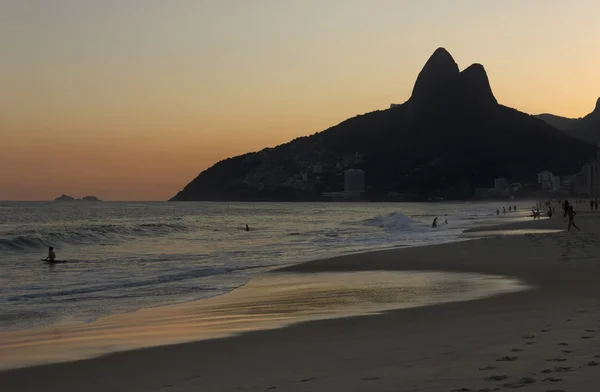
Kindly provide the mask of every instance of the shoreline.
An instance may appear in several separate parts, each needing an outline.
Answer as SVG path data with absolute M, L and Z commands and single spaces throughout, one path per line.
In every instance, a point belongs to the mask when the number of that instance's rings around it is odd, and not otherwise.
M 0 386 L 6 385 L 9 390 L 34 390 L 50 383 L 58 390 L 75 390 L 91 380 L 98 381 L 97 389 L 110 388 L 118 390 L 145 390 L 158 387 L 165 380 L 201 372 L 202 376 L 175 385 L 182 391 L 203 387 L 212 390 L 261 390 L 256 387 L 287 383 L 308 373 L 319 373 L 321 382 L 335 378 L 337 384 L 347 382 L 358 383 L 353 390 L 374 390 L 360 387 L 388 390 L 382 385 L 397 377 L 383 370 L 396 366 L 405 369 L 385 347 L 400 345 L 418 357 L 445 348 L 430 344 L 432 340 L 461 342 L 470 347 L 468 337 L 461 334 L 465 327 L 481 326 L 473 335 L 478 337 L 478 342 L 471 342 L 480 348 L 490 337 L 507 338 L 515 328 L 507 328 L 509 314 L 522 335 L 548 324 L 556 324 L 556 317 L 565 319 L 597 313 L 596 295 L 600 293 L 595 284 L 593 273 L 600 271 L 593 261 L 600 224 L 598 217 L 581 214 L 578 223 L 587 233 L 530 234 L 515 236 L 502 236 L 430 246 L 377 251 L 308 262 L 283 268 L 272 273 L 298 272 L 302 273 L 368 271 L 443 271 L 516 277 L 536 286 L 535 289 L 476 300 L 389 311 L 376 315 L 305 322 L 279 329 L 253 332 L 226 338 L 122 352 L 92 359 L 4 371 L 0 371 Z M 554 220 L 536 220 L 498 226 L 511 229 L 564 228 L 562 217 Z M 372 380 L 340 377 L 360 373 L 357 363 L 366 363 L 386 374 Z M 267 360 L 258 347 L 267 347 L 277 361 L 271 365 L 282 372 L 275 374 L 256 367 Z M 118 365 L 129 370 L 119 372 L 119 382 L 115 384 L 100 380 L 108 374 L 104 368 Z M 413 363 L 409 369 L 420 368 L 413 375 L 417 383 L 428 383 L 426 375 L 434 368 Z M 476 381 L 490 386 L 478 376 L 472 380 L 465 374 L 461 382 L 445 380 L 443 386 Z M 289 390 L 301 390 L 305 387 L 315 388 L 317 376 L 313 380 L 300 382 Z M 450 361 L 445 366 L 452 366 L 452 359 L 442 353 L 426 357 L 432 361 Z M 72 368 L 84 373 L 75 377 L 63 378 L 56 376 Z M 345 362 L 339 358 L 355 355 L 367 361 Z M 223 355 L 232 349 L 240 355 L 232 358 Z M 140 377 L 159 364 L 163 364 L 147 377 Z M 238 377 L 225 377 L 223 366 Z M 578 313 L 574 308 L 588 308 L 588 313 Z M 169 358 L 175 362 L 163 363 L 162 358 Z M 551 311 L 545 310 L 549 303 L 553 304 Z M 488 227 L 476 231 L 490 231 Z M 420 341 L 419 348 L 413 346 Z

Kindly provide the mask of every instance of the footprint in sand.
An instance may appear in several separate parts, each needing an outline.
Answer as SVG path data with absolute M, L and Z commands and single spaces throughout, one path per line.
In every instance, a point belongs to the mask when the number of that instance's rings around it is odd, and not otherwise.
M 544 381 L 555 382 L 559 382 L 563 380 L 562 379 L 551 377 L 549 377 L 543 380 Z
M 592 333 L 597 332 L 593 329 L 585 329 L 584 331 L 588 333 Z
M 561 350 L 561 353 L 565 354 L 569 354 L 573 352 L 572 350 Z
M 459 389 L 454 389 L 450 392 L 468 392 L 472 390 L 468 388 L 457 388 Z
M 591 336 L 582 336 L 581 339 L 585 340 L 594 338 Z
M 519 384 L 531 384 L 536 382 L 537 381 L 533 378 L 529 377 L 523 377 L 523 378 L 519 380 Z
M 484 380 L 489 381 L 501 381 L 506 379 L 509 377 L 506 375 L 493 375 L 495 376 L 491 376 L 484 378 Z
M 595 361 L 589 361 L 587 364 L 587 366 L 594 367 L 599 365 L 599 363 Z
M 374 381 L 382 379 L 380 378 L 382 377 L 373 376 L 371 377 L 367 377 L 361 378 L 365 381 Z
M 554 373 L 560 373 L 569 372 L 573 370 L 573 368 L 571 367 L 555 367 L 552 369 L 545 369 L 541 372 L 545 374 Z
M 543 329 L 539 331 L 543 333 L 549 332 L 549 330 L 547 329 Z
M 485 367 L 479 368 L 479 370 L 486 371 L 493 370 L 497 368 L 493 366 L 487 366 Z
M 536 343 L 535 341 L 530 341 L 525 343 L 527 344 L 525 345 L 532 345 Z
M 535 339 L 536 336 L 534 335 L 524 335 L 522 338 L 522 339 L 529 340 Z
M 569 346 L 569 344 L 564 342 L 562 342 L 557 344 L 560 346 Z
M 495 361 L 501 362 L 514 361 L 518 359 L 518 357 L 514 356 L 504 356 L 499 358 Z
M 300 380 L 300 382 L 305 383 L 303 382 L 307 382 L 317 379 L 313 377 L 311 377 L 304 379 Z
M 512 351 L 510 352 L 521 352 L 525 350 L 518 348 L 514 348 L 510 350 Z
M 564 358 L 552 358 L 554 359 L 549 359 L 546 361 L 553 362 L 564 362 L 568 359 Z

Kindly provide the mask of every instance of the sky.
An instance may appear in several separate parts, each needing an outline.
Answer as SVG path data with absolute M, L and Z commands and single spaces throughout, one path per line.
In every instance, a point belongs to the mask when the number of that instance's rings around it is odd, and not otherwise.
M 357 114 L 385 108 L 408 99 L 418 73 L 437 46 L 447 48 L 462 69 L 475 62 L 485 65 L 495 97 L 503 104 L 531 114 L 546 112 L 569 117 L 581 117 L 592 111 L 600 94 L 600 3 L 596 0 L 410 0 L 0 0 L 0 200 L 49 200 L 64 193 L 77 197 L 95 195 L 105 200 L 167 200 L 202 171 L 224 158 L 268 147 L 323 130 Z

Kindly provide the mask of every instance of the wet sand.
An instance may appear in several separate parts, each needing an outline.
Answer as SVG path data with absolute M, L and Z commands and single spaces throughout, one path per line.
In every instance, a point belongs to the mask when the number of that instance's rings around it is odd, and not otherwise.
M 92 359 L 5 371 L 0 373 L 0 390 L 15 391 L 96 391 L 159 391 L 330 391 L 490 391 L 525 386 L 527 391 L 591 391 L 597 388 L 600 357 L 600 309 L 598 277 L 600 270 L 600 216 L 581 214 L 576 221 L 584 232 L 563 232 L 492 236 L 471 241 L 419 248 L 408 248 L 320 260 L 287 268 L 284 272 L 306 274 L 361 271 L 441 271 L 505 276 L 523 280 L 535 288 L 483 299 L 390 311 L 383 314 L 305 322 L 279 329 L 251 332 L 233 337 L 123 352 Z M 556 229 L 567 228 L 562 216 L 557 219 L 526 222 L 482 229 L 480 233 L 497 230 Z

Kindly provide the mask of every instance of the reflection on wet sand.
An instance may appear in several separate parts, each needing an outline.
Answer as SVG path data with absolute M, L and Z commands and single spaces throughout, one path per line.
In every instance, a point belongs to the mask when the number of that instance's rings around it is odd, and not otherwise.
M 455 301 L 471 300 L 497 294 L 525 289 L 524 285 L 508 278 L 469 274 L 426 272 L 409 272 L 372 271 L 368 272 L 322 273 L 309 274 L 273 272 L 256 277 L 245 286 L 219 297 L 179 305 L 146 309 L 134 313 L 110 316 L 88 324 L 65 325 L 49 328 L 0 333 L 0 349 L 4 354 L 0 359 L 0 368 L 28 366 L 35 364 L 73 360 L 138 348 L 231 336 L 242 332 L 271 329 L 303 321 L 371 314 L 388 310 Z

